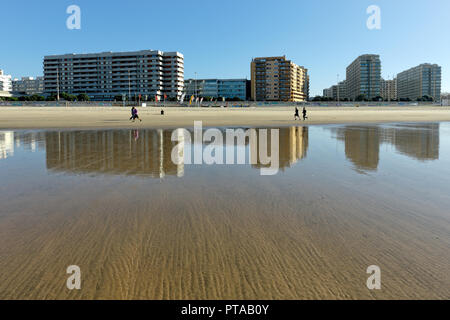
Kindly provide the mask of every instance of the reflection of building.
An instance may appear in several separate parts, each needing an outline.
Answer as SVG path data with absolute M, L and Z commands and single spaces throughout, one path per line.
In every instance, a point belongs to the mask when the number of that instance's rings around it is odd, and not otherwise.
M 392 142 L 400 153 L 414 158 L 418 160 L 435 160 L 439 159 L 439 124 L 427 124 L 423 125 L 416 125 L 412 128 L 407 128 L 396 130 Z M 420 130 L 415 129 L 420 127 Z
M 378 128 L 374 127 L 346 127 L 337 129 L 337 139 L 345 141 L 345 153 L 348 159 L 354 163 L 357 168 L 364 170 L 376 170 L 379 162 L 379 148 L 380 140 Z
M 387 143 L 393 145 L 399 153 L 418 160 L 435 160 L 439 159 L 439 124 L 411 125 L 401 125 L 390 127 L 377 127 L 379 126 L 368 127 L 348 126 L 335 129 L 337 139 L 345 142 L 345 153 L 347 157 L 358 169 L 363 170 L 372 171 L 377 169 L 379 162 L 379 152 L 381 143 Z
M 46 134 L 47 162 L 47 168 L 56 171 L 65 171 L 85 173 L 92 173 L 138 175 L 142 175 L 154 177 L 163 177 L 167 175 L 173 175 L 182 176 L 184 171 L 183 164 L 178 165 L 172 162 L 171 155 L 172 150 L 176 143 L 171 141 L 171 130 L 140 130 L 121 131 L 81 131 L 51 132 Z
M 10 131 L 0 131 L 0 159 L 4 159 L 8 157 L 9 156 L 13 156 L 14 154 L 14 132 Z
M 308 127 L 291 127 L 287 128 L 279 128 L 279 168 L 282 169 L 289 167 L 307 156 L 308 142 Z M 271 165 L 265 165 L 261 164 L 259 155 L 261 143 L 261 136 L 259 130 L 261 129 L 257 129 L 258 145 L 255 149 L 258 155 L 257 160 L 257 164 L 253 165 L 255 168 L 268 167 Z M 268 155 L 271 156 L 271 130 L 267 128 L 267 143 Z

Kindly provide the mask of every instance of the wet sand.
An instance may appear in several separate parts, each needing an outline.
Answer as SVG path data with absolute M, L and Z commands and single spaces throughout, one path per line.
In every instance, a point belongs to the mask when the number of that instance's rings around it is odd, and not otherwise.
M 321 129 L 310 129 L 309 142 L 304 132 L 301 143 L 309 152 L 296 155 L 301 161 L 274 177 L 260 177 L 258 170 L 248 167 L 218 166 L 185 168 L 185 177 L 168 176 L 164 180 L 132 175 L 147 155 L 133 151 L 131 158 L 139 157 L 139 162 L 119 161 L 124 154 L 111 152 L 94 135 L 68 133 L 67 145 L 56 146 L 46 139 L 44 157 L 21 158 L 20 153 L 11 157 L 12 162 L 0 162 L 0 177 L 4 182 L 0 187 L 0 299 L 436 299 L 450 299 L 450 218 L 448 211 L 450 197 L 443 186 L 448 186 L 448 167 L 426 169 L 431 165 L 406 158 L 383 169 L 377 176 L 360 156 L 363 150 L 375 148 L 373 144 L 362 144 L 367 138 L 367 129 L 354 127 L 349 134 L 337 134 L 350 146 L 344 151 L 364 172 L 356 171 L 331 151 L 334 141 L 317 139 Z M 438 139 L 417 139 L 437 130 L 427 126 L 421 132 L 401 129 L 403 139 L 393 141 L 411 151 L 432 150 Z M 73 264 L 80 266 L 82 274 L 82 290 L 69 291 L 66 287 L 66 267 Z M 366 286 L 366 268 L 373 264 L 380 266 L 382 273 L 382 290 L 369 291 Z M 114 139 L 118 150 L 128 150 L 128 144 L 139 151 L 133 139 L 121 141 Z M 98 155 L 84 151 L 78 143 L 98 144 Z M 285 144 L 287 156 L 294 145 Z M 379 157 L 375 152 L 368 152 L 365 157 Z M 371 128 L 369 139 L 377 139 Z M 436 159 L 432 152 L 428 158 Z
M 204 126 L 271 126 L 294 125 L 299 123 L 293 120 L 294 107 L 220 108 L 201 108 L 187 107 L 183 108 L 169 107 L 165 108 L 165 116 L 160 116 L 160 108 L 151 107 L 139 108 L 139 114 L 143 122 L 129 123 L 130 113 L 129 108 L 111 107 L 0 107 L 0 129 L 74 128 L 164 128 L 193 126 L 193 122 L 202 120 Z M 417 107 L 308 107 L 308 120 L 304 123 L 313 124 L 350 123 L 372 123 L 408 121 L 413 122 L 450 121 L 450 107 L 417 106 Z

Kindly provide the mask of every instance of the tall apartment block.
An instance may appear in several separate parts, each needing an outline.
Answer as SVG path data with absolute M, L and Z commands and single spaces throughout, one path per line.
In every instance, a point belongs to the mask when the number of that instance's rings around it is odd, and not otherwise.
M 8 92 L 12 91 L 12 86 L 11 75 L 5 75 L 3 70 L 0 69 L 0 91 Z
M 397 98 L 397 79 L 390 80 L 386 80 L 382 78 L 381 79 L 380 94 L 383 99 L 389 101 L 398 99 Z
M 211 97 L 215 98 L 224 97 L 227 99 L 238 98 L 241 100 L 247 100 L 247 88 L 249 85 L 247 79 L 186 79 L 185 82 L 185 91 L 187 96 Z
M 165 94 L 169 97 L 179 98 L 183 94 L 184 82 L 184 56 L 178 52 L 165 52 L 154 50 L 143 50 L 131 52 L 107 52 L 87 54 L 76 54 L 54 55 L 44 57 L 44 89 L 46 94 L 55 94 L 65 92 L 71 94 L 86 93 L 92 100 L 110 100 L 119 95 L 124 95 L 133 97 L 138 95 L 150 97 L 158 96 L 159 99 Z
M 402 72 L 397 75 L 398 97 L 400 99 L 405 99 L 416 100 L 425 96 L 432 97 L 435 101 L 440 100 L 441 90 L 441 67 L 436 64 L 422 64 Z
M 364 98 L 371 99 L 380 96 L 381 92 L 381 64 L 379 55 L 369 54 L 362 55 L 357 58 L 347 67 L 346 72 L 347 95 L 350 100 L 356 100 L 359 96 L 364 96 Z
M 19 80 L 20 79 L 14 79 L 12 82 L 12 91 L 16 93 L 27 94 L 25 95 L 39 94 L 44 92 L 44 78 L 42 77 L 35 77 L 37 78 L 29 77 L 23 77 Z
M 305 101 L 308 99 L 309 84 L 309 79 L 306 68 L 299 66 L 283 57 L 266 57 L 254 58 L 251 63 L 251 99 L 259 101 L 292 101 L 290 102 Z

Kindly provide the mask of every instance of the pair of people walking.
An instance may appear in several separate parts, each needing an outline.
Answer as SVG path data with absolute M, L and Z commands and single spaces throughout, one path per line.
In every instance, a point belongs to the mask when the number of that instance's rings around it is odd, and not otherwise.
M 139 118 L 137 109 L 133 106 L 131 110 L 131 114 L 130 121 L 131 119 L 134 123 L 137 118 L 141 123 L 143 121 Z
M 297 117 L 299 121 L 301 119 L 299 113 L 299 111 L 297 107 L 295 107 L 294 121 L 295 120 L 297 120 Z M 302 113 L 303 117 L 303 121 L 304 121 L 308 118 L 307 116 L 307 112 L 305 107 L 303 107 Z

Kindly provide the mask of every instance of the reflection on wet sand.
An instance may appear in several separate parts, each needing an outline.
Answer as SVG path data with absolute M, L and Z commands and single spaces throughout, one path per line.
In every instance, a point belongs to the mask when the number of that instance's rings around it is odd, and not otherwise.
M 383 144 L 389 144 L 394 146 L 398 152 L 417 160 L 435 160 L 439 159 L 439 124 L 424 124 L 411 126 L 406 125 L 384 126 L 349 126 L 333 128 L 331 129 L 335 134 L 337 139 L 345 143 L 345 153 L 348 159 L 355 165 L 358 170 L 365 171 L 372 171 L 377 170 L 379 163 L 380 146 Z
M 50 132 L 45 135 L 47 168 L 53 171 L 62 171 L 80 173 L 143 175 L 158 178 L 170 175 L 181 177 L 184 175 L 184 164 L 174 164 L 171 159 L 171 152 L 176 143 L 171 141 L 171 130 L 159 130 L 133 130 L 111 131 L 80 131 Z
M 175 164 L 171 158 L 171 152 L 178 143 L 171 141 L 172 130 L 161 130 L 132 130 L 110 131 L 70 131 L 45 133 L 45 137 L 47 168 L 52 171 L 59 172 L 113 174 L 140 175 L 159 178 L 169 175 L 180 177 L 184 175 L 185 163 Z M 279 128 L 279 142 L 280 170 L 288 168 L 300 160 L 306 157 L 308 146 L 308 127 Z M 256 147 L 252 148 L 250 139 L 245 139 L 245 145 L 250 150 L 254 149 L 258 155 L 260 143 L 256 142 Z M 258 156 L 253 168 L 260 168 L 265 166 L 260 163 L 260 159 Z M 268 129 L 268 148 L 270 151 L 271 133 Z M 183 147 L 178 157 L 183 158 Z M 184 137 L 180 129 L 179 139 Z M 187 143 L 186 148 L 190 148 L 193 146 Z M 261 129 L 256 129 L 257 137 Z M 191 142 L 193 139 L 191 131 Z
M 446 187 L 450 184 L 449 145 L 444 143 L 439 146 L 438 126 L 371 125 L 367 126 L 335 126 L 336 137 L 349 146 L 344 147 L 348 158 L 365 170 L 372 170 L 370 175 L 360 175 L 350 168 L 342 152 L 336 153 L 336 141 L 322 125 L 280 129 L 280 164 L 285 170 L 284 174 L 262 177 L 250 166 L 175 166 L 171 160 L 171 130 L 134 130 L 39 132 L 11 132 L 2 136 L 0 147 L 9 158 L 0 161 L 0 299 L 425 299 L 450 299 L 450 258 L 447 251 L 450 246 L 450 196 Z M 82 275 L 81 290 L 67 290 L 67 269 L 70 265 L 80 266 Z M 368 265 L 381 267 L 382 290 L 370 290 L 366 287 Z M 158 179 L 164 175 L 181 176 L 186 168 L 192 172 L 181 179 Z M 419 161 L 408 161 L 393 153 L 402 153 Z M 450 131 L 441 130 L 441 142 L 449 137 Z M 256 148 L 247 141 L 244 148 L 247 152 Z M 389 143 L 396 147 L 380 148 L 382 143 Z M 437 159 L 425 164 L 424 159 Z
M 282 172 L 287 168 L 289 168 L 300 160 L 306 158 L 307 154 L 309 140 L 308 139 L 308 127 L 296 126 L 298 127 L 280 128 L 279 131 L 279 168 Z M 267 134 L 267 138 L 268 150 L 271 150 L 271 131 L 269 130 Z M 252 165 L 255 168 L 268 167 L 269 165 L 262 165 L 258 156 L 256 164 Z M 255 149 L 257 154 L 259 155 L 260 151 L 260 147 L 259 143 Z M 259 137 L 259 129 L 256 129 Z
M 45 149 L 44 137 L 45 133 L 43 132 L 23 132 L 18 135 L 11 131 L 0 131 L 0 160 L 5 159 L 14 155 L 15 147 L 22 147 L 25 151 L 29 151 L 33 152 L 40 149 Z

